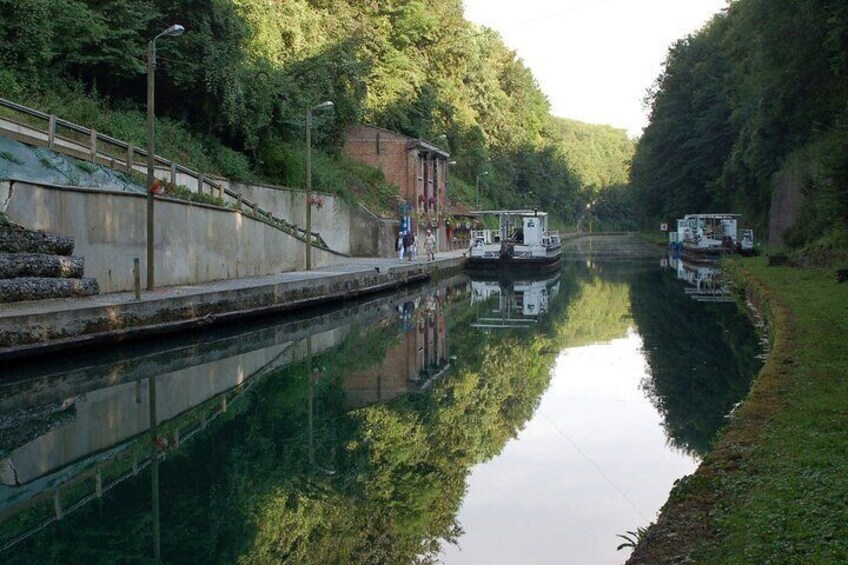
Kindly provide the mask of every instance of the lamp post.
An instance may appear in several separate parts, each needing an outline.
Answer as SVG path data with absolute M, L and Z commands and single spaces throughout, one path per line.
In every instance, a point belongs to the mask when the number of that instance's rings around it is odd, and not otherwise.
M 483 172 L 477 175 L 476 180 L 476 206 L 478 210 L 480 208 L 479 197 L 479 189 L 480 177 L 488 175 L 489 174 L 488 170 Z
M 147 290 L 153 290 L 154 286 L 154 196 L 153 189 L 155 181 L 155 164 L 154 129 L 155 110 L 154 105 L 154 94 L 156 57 L 155 42 L 161 37 L 171 37 L 181 35 L 184 31 L 184 27 L 176 23 L 154 37 L 148 44 L 147 69 L 147 183 L 146 232 L 146 264 Z
M 312 193 L 311 141 L 312 113 L 317 110 L 331 108 L 335 104 L 331 101 L 325 101 L 308 109 L 306 117 L 306 210 L 305 226 L 306 232 L 305 236 L 306 242 L 306 270 L 311 270 L 312 264 L 311 258 L 312 244 Z

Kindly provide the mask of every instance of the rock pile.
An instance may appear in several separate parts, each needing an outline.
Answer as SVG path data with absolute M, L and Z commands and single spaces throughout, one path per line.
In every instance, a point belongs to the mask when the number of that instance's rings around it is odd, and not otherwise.
M 84 258 L 72 256 L 74 244 L 73 238 L 57 234 L 27 230 L 16 226 L 0 225 L 0 303 L 77 296 L 88 296 L 98 294 L 99 288 L 96 279 L 83 277 Z

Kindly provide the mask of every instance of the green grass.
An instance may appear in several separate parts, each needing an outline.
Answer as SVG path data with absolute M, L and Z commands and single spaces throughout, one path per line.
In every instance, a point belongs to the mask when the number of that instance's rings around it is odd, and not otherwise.
M 835 269 L 819 270 L 768 266 L 765 256 L 735 261 L 730 268 L 769 322 L 772 352 L 746 398 L 697 472 L 675 486 L 658 522 L 635 553 L 638 563 L 668 562 L 676 556 L 688 556 L 696 563 L 746 564 L 751 563 L 848 563 L 848 442 L 848 284 L 835 282 Z
M 99 167 L 92 163 L 77 160 L 73 163 L 77 168 L 87 173 L 92 174 L 98 171 Z
M 791 333 L 792 338 L 785 348 L 778 346 L 763 371 L 765 378 L 773 377 L 771 394 L 752 399 L 755 403 L 776 394 L 779 398 L 765 428 L 753 438 L 751 455 L 744 460 L 745 469 L 727 475 L 721 489 L 730 494 L 742 494 L 726 501 L 714 523 L 722 533 L 718 540 L 706 540 L 696 554 L 700 563 L 829 563 L 848 562 L 848 425 L 848 285 L 836 283 L 833 270 L 804 270 L 785 267 L 767 267 L 764 258 L 744 261 L 743 271 L 756 280 L 764 299 L 772 304 L 781 303 L 787 310 L 786 322 L 792 327 L 777 330 Z

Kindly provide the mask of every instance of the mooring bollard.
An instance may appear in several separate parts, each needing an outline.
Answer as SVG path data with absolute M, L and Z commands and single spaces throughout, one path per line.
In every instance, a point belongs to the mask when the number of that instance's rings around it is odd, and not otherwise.
M 133 263 L 133 268 L 134 290 L 135 300 L 140 302 L 140 273 L 139 258 L 134 258 Z

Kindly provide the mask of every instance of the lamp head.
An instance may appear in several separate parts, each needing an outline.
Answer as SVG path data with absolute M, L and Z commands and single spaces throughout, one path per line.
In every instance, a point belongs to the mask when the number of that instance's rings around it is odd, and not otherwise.
M 166 37 L 178 36 L 182 34 L 185 30 L 183 26 L 178 24 L 174 24 L 154 37 L 150 42 L 155 44 L 155 43 L 159 38 Z
M 335 105 L 333 102 L 328 100 L 328 101 L 323 102 L 313 107 L 312 108 L 313 111 L 322 109 L 331 108 Z
M 178 24 L 174 24 L 165 30 L 162 34 L 162 36 L 167 36 L 167 37 L 183 35 L 185 29 L 182 25 Z

